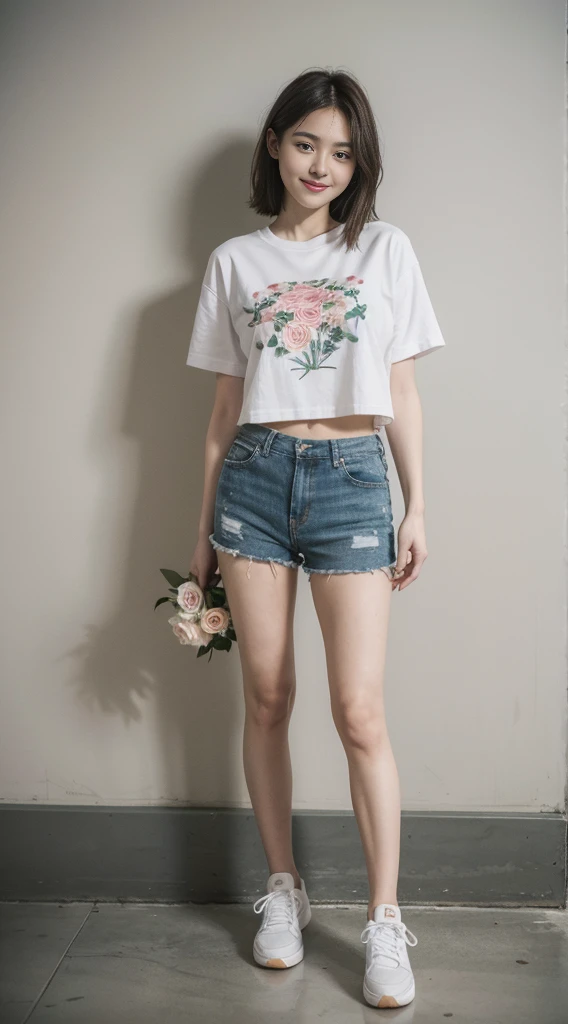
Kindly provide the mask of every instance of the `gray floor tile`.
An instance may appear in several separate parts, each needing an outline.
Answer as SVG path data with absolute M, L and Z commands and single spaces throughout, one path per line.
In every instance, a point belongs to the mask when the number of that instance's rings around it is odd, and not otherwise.
M 453 1019 L 459 1024 L 568 1024 L 568 919 L 565 911 L 534 909 L 511 910 L 403 907 L 403 920 L 418 939 L 418 945 L 408 949 L 416 980 L 417 995 L 412 1004 L 399 1010 L 377 1010 L 364 1004 L 361 990 L 366 950 L 359 937 L 366 919 L 364 906 L 312 906 L 312 920 L 304 932 L 305 960 L 293 968 L 281 971 L 259 968 L 252 959 L 251 944 L 260 920 L 248 905 L 134 905 L 98 904 L 78 934 L 31 1015 L 31 1024 L 155 1024 L 158 1019 L 168 1024 L 226 1024 L 270 1024 L 286 1021 L 303 1024 L 324 1018 L 328 1024 L 373 1021 L 388 1014 L 387 1020 L 431 1024 Z M 22 992 L 39 987 L 35 964 L 33 983 L 22 968 L 18 976 Z M 23 921 L 32 908 L 21 906 L 10 911 L 13 925 L 19 908 Z M 88 908 L 75 904 L 78 924 Z M 9 1024 L 18 1024 L 26 1018 L 12 1016 Z M 61 940 L 56 940 L 54 954 L 61 951 Z M 50 975 L 50 964 L 46 964 L 44 983 Z M 24 962 L 35 963 L 25 950 Z
M 1 981 L 0 1004 L 0 1019 L 3 1024 L 19 1024 L 26 1016 L 42 989 L 56 969 L 67 948 L 89 914 L 91 904 L 7 903 L 0 905 L 0 973 Z

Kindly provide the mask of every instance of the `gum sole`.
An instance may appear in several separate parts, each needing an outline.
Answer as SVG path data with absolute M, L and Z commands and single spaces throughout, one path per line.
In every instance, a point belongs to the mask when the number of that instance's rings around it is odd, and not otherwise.
M 255 962 L 263 967 L 280 969 L 293 967 L 300 963 L 303 957 L 291 964 L 287 963 L 281 958 L 272 958 L 265 961 L 260 961 L 255 956 Z
M 404 1002 L 399 1002 L 393 995 L 384 995 L 377 1001 L 376 996 L 372 995 L 365 987 L 364 992 L 365 999 L 371 1006 L 375 1006 L 379 1008 L 396 1008 L 408 1005 L 414 998 L 415 994 L 413 991 L 410 999 L 407 998 L 405 993 Z
M 280 969 L 292 967 L 303 960 L 304 954 L 303 949 L 298 957 L 296 954 L 288 958 L 289 962 L 287 963 L 285 958 L 276 958 L 276 957 L 265 959 L 257 955 L 256 950 L 253 950 L 253 956 L 256 963 L 263 967 Z

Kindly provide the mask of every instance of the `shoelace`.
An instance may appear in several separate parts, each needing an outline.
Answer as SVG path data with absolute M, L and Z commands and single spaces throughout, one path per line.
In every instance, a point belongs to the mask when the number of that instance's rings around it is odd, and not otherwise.
M 403 922 L 368 922 L 361 934 L 361 939 L 365 944 L 371 939 L 371 959 L 374 960 L 382 954 L 391 957 L 396 963 L 400 964 L 400 958 L 398 950 L 398 944 L 402 938 L 408 945 L 415 946 L 418 941 L 416 937 L 406 926 Z
M 298 912 L 301 906 L 300 897 L 291 890 L 275 890 L 264 895 L 257 900 L 253 907 L 255 913 L 261 913 L 266 906 L 267 909 L 264 923 L 266 926 L 273 925 L 287 925 L 291 923 L 293 919 L 294 902 Z

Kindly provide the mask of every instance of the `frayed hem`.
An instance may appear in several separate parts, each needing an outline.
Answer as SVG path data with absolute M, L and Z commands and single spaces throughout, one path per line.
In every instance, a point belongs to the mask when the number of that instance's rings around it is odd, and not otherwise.
M 311 569 L 305 566 L 302 567 L 309 577 L 309 582 L 311 582 L 311 575 L 315 573 L 327 575 L 329 579 L 333 575 L 352 573 L 371 573 L 383 571 L 389 580 L 393 580 L 396 567 L 396 563 L 390 565 L 365 569 L 334 569 L 330 570 L 324 569 Z
M 277 575 L 275 563 L 288 567 L 297 569 L 300 564 L 294 561 L 275 558 L 256 556 L 244 553 L 237 549 L 230 548 L 221 544 L 214 539 L 212 533 L 208 538 L 212 546 L 217 550 L 223 551 L 237 557 L 237 556 L 250 559 L 246 575 L 250 580 L 250 572 L 252 561 L 262 562 L 270 564 L 273 576 Z

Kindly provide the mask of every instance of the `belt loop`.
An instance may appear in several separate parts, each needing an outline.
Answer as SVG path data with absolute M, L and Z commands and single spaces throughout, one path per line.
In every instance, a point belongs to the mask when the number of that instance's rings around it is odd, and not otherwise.
M 338 443 L 336 438 L 330 438 L 330 446 L 333 465 L 336 469 L 339 464 L 339 448 Z
M 267 428 L 268 432 L 264 441 L 262 445 L 261 452 L 262 456 L 268 456 L 270 452 L 270 448 L 273 440 L 277 432 L 275 428 Z

